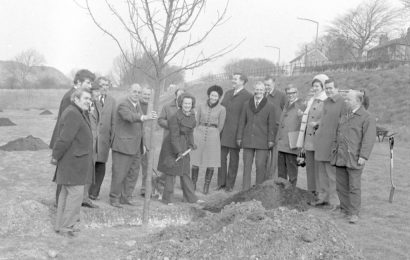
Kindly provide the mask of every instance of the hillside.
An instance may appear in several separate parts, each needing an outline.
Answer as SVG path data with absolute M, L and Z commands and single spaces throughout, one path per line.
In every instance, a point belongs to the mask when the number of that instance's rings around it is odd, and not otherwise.
M 70 80 L 60 71 L 53 67 L 45 66 L 34 66 L 27 75 L 26 80 L 24 84 L 21 83 L 21 72 L 28 69 L 23 64 L 13 61 L 0 61 L 0 88 L 6 89 L 9 88 L 34 88 L 39 89 L 62 88 L 67 88 L 70 84 Z

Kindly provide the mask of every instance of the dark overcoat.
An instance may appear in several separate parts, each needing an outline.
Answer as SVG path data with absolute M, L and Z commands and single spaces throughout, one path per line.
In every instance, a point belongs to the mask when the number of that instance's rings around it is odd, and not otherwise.
M 168 121 L 173 115 L 175 115 L 178 109 L 178 107 L 175 99 L 173 99 L 173 100 L 163 106 L 157 122 L 158 122 L 159 126 L 163 128 L 164 130 L 163 137 L 165 140 L 165 137 L 169 134 L 169 130 Z
M 358 165 L 358 159 L 361 157 L 368 160 L 372 151 L 376 137 L 376 124 L 373 116 L 361 106 L 356 112 L 349 116 L 345 114 L 341 117 L 337 130 L 337 136 L 332 144 L 331 164 L 337 166 L 344 166 L 353 169 L 362 169 L 365 165 Z
M 271 102 L 275 107 L 275 109 L 279 111 L 279 117 L 285 106 L 286 105 L 288 98 L 287 100 L 286 94 L 276 88 L 272 91 L 272 92 L 267 94 L 266 96 L 269 102 Z
M 264 97 L 256 109 L 254 98 L 250 98 L 250 99 L 244 102 L 238 126 L 237 136 L 236 139 L 242 141 L 242 148 L 261 149 L 269 149 L 268 142 L 275 142 L 275 138 L 277 131 L 277 126 L 279 118 L 276 118 L 276 112 L 272 103 L 268 102 L 266 97 Z
M 96 106 L 98 110 L 99 114 L 98 138 L 97 145 L 97 162 L 107 162 L 109 153 L 109 149 L 110 149 L 113 137 L 114 131 L 115 120 L 116 106 L 116 102 L 114 98 L 107 94 L 104 101 L 104 105 L 99 101 L 96 102 Z
M 112 150 L 121 153 L 129 155 L 135 155 L 141 151 L 141 144 L 143 141 L 143 134 L 144 134 L 142 121 L 141 118 L 143 114 L 138 101 L 135 107 L 129 98 L 125 98 L 120 101 L 116 110 L 114 132 L 112 144 Z
M 92 184 L 94 172 L 93 149 L 93 137 L 90 123 L 87 115 L 79 107 L 74 104 L 70 104 L 61 115 L 58 134 L 52 152 L 52 157 L 57 160 L 56 177 L 56 183 L 64 185 L 77 185 Z
M 58 132 L 59 121 L 64 110 L 71 104 L 72 104 L 71 100 L 71 96 L 72 94 L 76 89 L 73 87 L 65 93 L 60 103 L 57 119 L 52 135 L 51 140 L 49 146 L 52 150 L 53 148 L 55 143 L 58 135 L 59 130 Z
M 168 120 L 170 134 L 166 136 L 163 141 L 158 161 L 158 170 L 168 175 L 180 176 L 185 175 L 189 175 L 190 171 L 190 155 L 188 154 L 177 162 L 175 161 L 179 155 L 190 148 L 194 147 L 193 131 L 196 125 L 195 113 L 192 113 L 188 116 L 183 113 L 180 108 L 175 115 L 171 116 Z
M 234 94 L 234 88 L 226 92 L 221 103 L 225 107 L 226 111 L 226 117 L 223 129 L 221 133 L 221 145 L 226 147 L 233 148 L 239 148 L 237 145 L 236 140 L 238 125 L 242 109 L 245 101 L 248 101 L 253 95 L 245 89 L 240 90 L 235 96 Z

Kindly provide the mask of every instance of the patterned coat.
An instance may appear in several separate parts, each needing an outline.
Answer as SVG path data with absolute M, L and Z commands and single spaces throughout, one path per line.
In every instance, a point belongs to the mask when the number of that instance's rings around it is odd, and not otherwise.
M 332 144 L 331 161 L 331 165 L 343 166 L 354 169 L 362 169 L 365 165 L 358 165 L 358 159 L 361 157 L 368 160 L 375 142 L 376 136 L 376 126 L 375 119 L 361 106 L 356 112 L 349 116 L 346 114 L 342 115 L 337 130 L 337 135 Z
M 236 143 L 236 139 L 240 115 L 243 107 L 244 102 L 248 100 L 253 96 L 245 89 L 240 90 L 234 97 L 234 88 L 226 92 L 222 101 L 221 105 L 225 107 L 226 111 L 226 117 L 224 127 L 221 133 L 221 145 L 226 147 L 233 148 L 239 148 Z
M 226 115 L 226 111 L 224 107 L 219 104 L 211 108 L 206 102 L 198 107 L 197 110 L 196 119 L 199 125 L 195 128 L 194 135 L 194 140 L 197 146 L 197 150 L 192 152 L 192 165 L 204 167 L 220 167 L 220 146 L 221 148 L 220 139 L 220 132 L 223 129 Z
M 320 99 L 315 99 L 312 104 L 308 113 L 308 117 L 307 117 L 304 146 L 304 149 L 308 151 L 314 151 L 315 149 L 315 140 L 314 138 L 316 133 L 316 129 L 310 123 L 315 122 L 320 123 L 320 121 L 322 113 L 323 103 L 324 101 Z
M 190 171 L 190 155 L 188 154 L 177 162 L 175 162 L 179 154 L 180 154 L 190 148 L 194 147 L 194 142 L 193 133 L 196 123 L 195 115 L 193 112 L 188 116 L 183 113 L 180 108 L 175 115 L 171 116 L 168 120 L 170 134 L 165 136 L 162 145 L 158 161 L 158 171 L 162 172 L 168 175 L 180 176 L 185 175 L 189 175 Z

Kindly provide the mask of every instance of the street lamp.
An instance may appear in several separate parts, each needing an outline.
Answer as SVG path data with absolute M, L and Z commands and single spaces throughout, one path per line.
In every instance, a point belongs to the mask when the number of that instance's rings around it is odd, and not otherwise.
M 267 45 L 265 45 L 265 47 L 270 48 L 277 49 L 278 51 L 278 65 L 280 62 L 280 48 L 275 46 Z
M 317 50 L 318 48 L 318 36 L 319 22 L 317 21 L 306 18 L 297 17 L 297 19 L 302 20 L 308 21 L 316 24 L 316 35 L 315 46 Z

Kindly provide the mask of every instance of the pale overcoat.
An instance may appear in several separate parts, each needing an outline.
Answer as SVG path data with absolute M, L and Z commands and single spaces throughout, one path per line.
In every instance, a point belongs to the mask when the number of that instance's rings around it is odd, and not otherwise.
M 115 120 L 116 106 L 116 102 L 114 98 L 107 94 L 104 101 L 104 105 L 99 101 L 96 102 L 96 106 L 98 110 L 99 114 L 98 138 L 97 147 L 97 162 L 107 162 L 110 149 L 113 137 L 114 131 Z
M 320 122 L 322 114 L 322 110 L 324 101 L 323 101 L 319 99 L 315 99 L 312 104 L 308 113 L 308 116 L 306 126 L 305 136 L 304 143 L 304 149 L 310 151 L 315 151 L 315 136 L 316 132 L 315 128 L 311 124 L 312 122 L 316 122 L 320 124 Z
M 221 148 L 220 139 L 220 132 L 223 128 L 226 115 L 225 107 L 219 104 L 211 108 L 207 102 L 198 107 L 196 115 L 197 126 L 194 131 L 194 139 L 197 149 L 192 152 L 191 163 L 196 166 L 205 167 L 220 167 L 220 146 Z
M 57 184 L 68 185 L 77 185 L 92 184 L 94 177 L 93 142 L 93 137 L 90 122 L 87 115 L 75 104 L 70 104 L 61 115 L 59 122 L 58 130 L 51 157 L 57 160 L 56 176 L 55 180 Z

